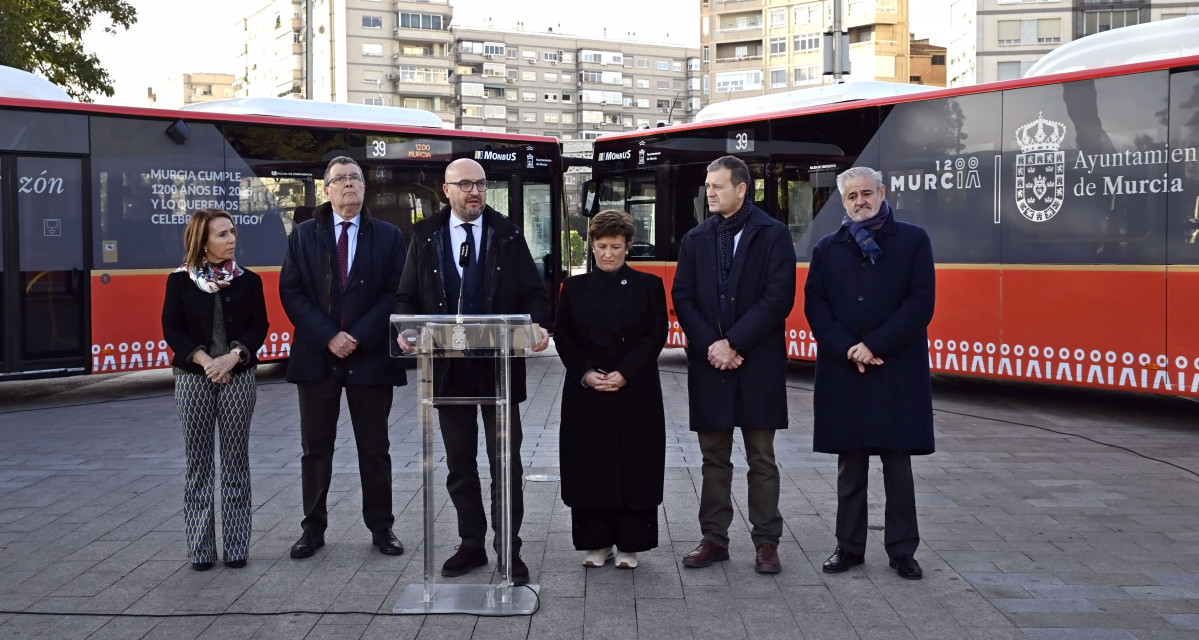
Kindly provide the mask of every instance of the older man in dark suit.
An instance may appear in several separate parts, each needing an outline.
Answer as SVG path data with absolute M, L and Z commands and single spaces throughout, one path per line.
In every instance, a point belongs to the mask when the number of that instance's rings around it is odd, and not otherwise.
M 333 453 L 342 391 L 346 396 L 357 447 L 363 494 L 363 519 L 372 534 L 372 543 L 384 555 L 399 555 L 405 550 L 392 531 L 393 521 L 388 425 L 394 386 L 406 384 L 401 362 L 390 357 L 388 320 L 406 253 L 401 232 L 395 226 L 372 217 L 364 202 L 365 188 L 363 171 L 353 159 L 342 156 L 333 159 L 325 170 L 325 194 L 330 200 L 313 211 L 313 218 L 298 225 L 290 235 L 288 250 L 280 274 L 280 300 L 295 329 L 286 379 L 298 385 L 303 455 L 301 461 L 304 516 L 302 522 L 303 534 L 290 550 L 291 558 L 310 558 L 323 545 L 327 519 L 326 501 L 331 481 Z
M 920 579 L 923 572 L 913 556 L 919 542 L 910 456 L 934 452 L 927 328 L 934 312 L 935 272 L 929 237 L 921 227 L 896 220 L 886 202 L 882 174 L 867 167 L 854 167 L 837 176 L 837 184 L 848 216 L 839 230 L 821 239 L 813 250 L 805 291 L 805 313 L 818 344 L 814 399 L 814 451 L 838 454 L 837 550 L 822 566 L 825 573 L 840 573 L 863 563 L 867 533 L 867 480 L 869 456 L 878 455 L 882 461 L 886 499 L 884 546 L 900 578 Z
M 703 480 L 699 517 L 703 539 L 698 547 L 683 558 L 683 566 L 697 568 L 728 559 L 728 530 L 734 513 L 731 495 L 733 430 L 740 426 L 748 462 L 748 513 L 756 549 L 755 570 L 761 573 L 778 573 L 782 567 L 776 550 L 784 527 L 778 507 L 780 479 L 773 446 L 775 431 L 787 427 L 785 321 L 795 302 L 795 255 L 787 227 L 753 205 L 748 193 L 750 177 L 747 165 L 735 156 L 725 156 L 709 164 L 705 188 L 711 217 L 688 232 L 681 242 L 672 295 L 680 324 L 687 337 L 689 407 L 691 429 L 697 432 L 703 459 Z

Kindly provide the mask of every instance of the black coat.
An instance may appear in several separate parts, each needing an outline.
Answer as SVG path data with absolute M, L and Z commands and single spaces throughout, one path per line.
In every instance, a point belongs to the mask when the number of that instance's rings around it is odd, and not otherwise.
M 662 502 L 665 452 L 665 422 L 657 359 L 665 342 L 667 327 L 664 287 L 660 278 L 625 266 L 613 275 L 597 271 L 565 280 L 556 320 L 555 345 L 566 369 L 561 406 L 560 457 L 562 500 L 572 508 L 614 509 L 619 508 L 652 509 Z M 621 373 L 629 383 L 617 392 L 598 392 L 581 385 L 582 377 L 591 369 Z
M 230 346 L 237 342 L 249 352 L 249 361 L 235 365 L 232 372 L 237 373 L 257 365 L 256 353 L 263 343 L 267 332 L 268 322 L 261 277 L 244 267 L 243 273 L 216 294 L 201 291 L 186 272 L 178 271 L 168 275 L 162 317 L 163 336 L 173 352 L 172 365 L 189 372 L 204 375 L 203 367 L 186 359 L 198 348 L 208 349 L 211 344 L 213 332 L 214 295 L 220 295 L 226 339 Z
M 545 327 L 549 317 L 549 303 L 542 279 L 521 231 L 506 217 L 487 205 L 482 215 L 486 247 L 483 289 L 484 293 L 483 314 L 528 314 L 533 322 Z M 399 284 L 395 291 L 393 313 L 411 315 L 415 314 L 442 315 L 453 313 L 456 308 L 447 302 L 442 274 L 444 237 L 448 230 L 450 209 L 447 204 L 437 214 L 414 224 L 412 240 Z M 523 358 L 514 358 L 511 363 L 511 398 L 515 403 L 526 399 L 525 366 Z
M 814 397 L 814 451 L 830 453 L 862 449 L 910 451 L 913 455 L 935 452 L 932 415 L 927 327 L 933 315 L 935 298 L 935 272 L 930 240 L 922 228 L 890 218 L 874 235 L 882 254 L 876 264 L 867 260 L 845 227 L 819 241 L 813 251 L 805 289 L 805 313 L 818 345 Z M 863 374 L 846 358 L 849 348 L 861 341 L 885 364 L 870 367 Z
M 349 271 L 346 290 L 340 291 L 337 273 L 337 257 L 334 226 L 337 221 L 329 202 L 314 210 L 313 218 L 298 225 L 290 234 L 288 250 L 281 269 L 279 287 L 282 306 L 295 327 L 287 375 L 289 382 L 310 382 L 332 377 L 343 379 L 346 384 L 381 386 L 406 384 L 405 374 L 400 360 L 390 357 L 390 329 L 389 318 L 393 293 L 399 281 L 406 250 L 400 230 L 393 225 L 373 218 L 366 207 L 362 208 L 355 256 Z M 341 329 L 339 323 L 344 316 L 346 332 L 359 341 L 356 350 L 344 360 L 328 351 L 327 344 Z
M 795 303 L 795 254 L 787 227 L 753 206 L 743 229 L 730 272 L 727 295 L 732 306 L 733 323 L 726 327 L 717 326 L 720 306 L 716 223 L 718 216 L 712 216 L 688 232 L 681 241 L 677 268 L 672 287 L 672 296 L 679 323 L 687 338 L 689 410 L 692 431 L 726 431 L 738 427 L 756 429 L 784 429 L 789 425 L 785 382 L 787 365 L 785 320 Z M 707 362 L 707 348 L 726 337 L 745 359 L 739 368 L 722 372 Z

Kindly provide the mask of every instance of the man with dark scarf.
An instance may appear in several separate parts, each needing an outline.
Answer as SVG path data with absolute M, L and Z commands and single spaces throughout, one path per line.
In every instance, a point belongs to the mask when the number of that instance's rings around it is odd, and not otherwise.
M 778 549 L 784 522 L 778 509 L 780 480 L 773 447 L 775 430 L 787 428 L 785 321 L 795 302 L 795 256 L 787 227 L 752 204 L 749 169 L 741 159 L 727 155 L 709 164 L 705 188 L 711 217 L 688 232 L 681 241 L 672 295 L 679 322 L 687 338 L 690 429 L 697 432 L 703 459 L 699 518 L 703 539 L 697 548 L 682 559 L 685 567 L 699 568 L 729 559 L 729 528 L 734 512 L 731 495 L 733 430 L 740 426 L 748 465 L 748 517 L 756 550 L 755 571 L 774 574 L 781 570 Z
M 896 220 L 886 202 L 882 174 L 867 167 L 853 167 L 838 176 L 837 183 L 847 215 L 840 229 L 820 240 L 813 251 L 804 293 L 805 314 L 817 342 L 813 450 L 838 454 L 836 550 L 822 566 L 825 573 L 840 573 L 863 563 L 867 536 L 867 482 L 870 455 L 878 455 L 882 462 L 886 501 L 883 543 L 891 566 L 903 579 L 921 579 L 922 570 L 912 555 L 919 544 L 911 456 L 933 453 L 934 445 L 926 330 L 934 312 L 935 274 L 929 238 L 921 227 Z

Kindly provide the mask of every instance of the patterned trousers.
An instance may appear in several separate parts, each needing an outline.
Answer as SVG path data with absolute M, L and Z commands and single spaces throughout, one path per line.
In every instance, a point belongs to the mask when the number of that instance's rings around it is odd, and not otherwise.
M 256 381 L 253 368 L 231 376 L 229 384 L 217 384 L 200 374 L 178 373 L 175 382 L 175 398 L 182 426 L 187 464 L 184 497 L 184 511 L 189 560 L 193 563 L 216 562 L 214 510 L 214 438 L 219 430 L 221 469 L 221 499 L 225 562 L 246 559 L 251 535 L 251 491 L 248 448 L 249 427 L 256 401 Z

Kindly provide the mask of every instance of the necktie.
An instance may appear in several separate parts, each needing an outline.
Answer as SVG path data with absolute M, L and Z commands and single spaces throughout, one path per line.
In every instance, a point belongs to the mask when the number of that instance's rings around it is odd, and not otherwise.
M 337 242 L 337 249 L 339 268 L 339 281 L 340 287 L 344 290 L 348 281 L 349 259 L 349 235 L 352 223 L 349 221 L 344 221 L 340 223 L 342 227 L 342 231 Z
M 477 260 L 477 254 L 473 234 L 473 223 L 463 223 L 462 227 L 466 234 L 465 244 L 469 247 L 470 255 L 470 259 L 466 268 L 464 268 L 462 276 L 465 277 L 466 269 L 473 269 Z

